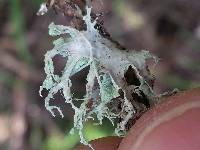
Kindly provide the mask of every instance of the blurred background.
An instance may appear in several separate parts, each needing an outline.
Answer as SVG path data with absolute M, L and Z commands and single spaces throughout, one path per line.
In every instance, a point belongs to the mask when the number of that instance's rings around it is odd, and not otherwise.
M 79 137 L 77 134 L 71 135 L 68 133 L 73 124 L 73 111 L 63 101 L 62 97 L 58 94 L 54 100 L 56 104 L 62 106 L 65 112 L 65 119 L 54 118 L 45 110 L 43 98 L 39 97 L 39 87 L 45 77 L 43 69 L 44 65 L 43 59 L 46 51 L 52 48 L 52 39 L 48 34 L 48 24 L 53 21 L 58 24 L 69 25 L 69 18 L 63 16 L 61 13 L 51 10 L 45 16 L 37 16 L 36 13 L 43 0 L 0 0 L 0 150 L 72 150 L 75 145 L 79 143 Z M 200 86 L 200 0 L 149 0 L 102 0 L 103 3 L 94 0 L 93 4 L 95 12 L 104 14 L 100 19 L 104 20 L 104 26 L 114 39 L 118 41 L 127 48 L 137 50 L 146 49 L 158 56 L 160 60 L 156 67 L 149 67 L 156 78 L 154 89 L 157 94 L 177 88 L 183 90 L 193 88 Z M 87 124 L 84 132 L 88 140 L 106 136 L 113 135 L 113 126 L 106 120 L 102 126 L 93 126 L 91 122 Z M 84 81 L 84 72 L 75 76 L 73 81 L 80 93 L 84 91 L 83 85 Z M 54 60 L 58 72 L 62 70 L 66 61 L 57 56 Z

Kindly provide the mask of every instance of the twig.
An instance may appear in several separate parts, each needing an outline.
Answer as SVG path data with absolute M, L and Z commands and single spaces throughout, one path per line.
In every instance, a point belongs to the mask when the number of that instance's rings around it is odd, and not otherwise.
M 37 75 L 42 74 L 40 71 L 36 70 L 32 69 L 34 68 L 29 69 L 29 68 L 25 63 L 21 62 L 11 55 L 7 53 L 1 51 L 0 54 L 0 66 L 1 66 L 6 69 L 20 77 L 22 80 L 29 81 L 39 82 L 43 79 L 40 78 L 42 77 Z

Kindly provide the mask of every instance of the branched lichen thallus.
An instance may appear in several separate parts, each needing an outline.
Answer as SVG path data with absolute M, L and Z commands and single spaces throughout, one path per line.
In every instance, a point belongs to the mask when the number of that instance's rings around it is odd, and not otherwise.
M 95 27 L 96 23 L 96 20 L 92 21 L 91 16 L 91 8 L 86 7 L 87 13 L 83 18 L 87 27 L 87 30 L 79 31 L 74 28 L 69 26 L 56 25 L 52 22 L 49 26 L 49 35 L 54 36 L 62 36 L 53 42 L 54 48 L 45 54 L 45 68 L 46 78 L 40 88 L 40 94 L 43 89 L 47 89 L 49 91 L 47 96 L 45 99 L 45 108 L 55 117 L 55 113 L 56 109 L 62 117 L 65 117 L 60 107 L 50 105 L 50 101 L 53 100 L 54 96 L 58 91 L 62 92 L 65 102 L 71 105 L 75 113 L 74 118 L 74 126 L 71 132 L 72 134 L 74 130 L 78 130 L 80 137 L 82 143 L 91 147 L 85 139 L 83 133 L 82 133 L 85 122 L 95 116 L 100 124 L 102 124 L 103 117 L 109 119 L 114 126 L 114 119 L 120 118 L 115 131 L 117 135 L 123 135 L 126 131 L 126 125 L 131 118 L 134 118 L 137 112 L 137 103 L 132 94 L 134 93 L 140 96 L 142 90 L 142 94 L 146 96 L 151 102 L 155 97 L 152 88 L 141 74 L 147 72 L 146 65 L 146 59 L 152 59 L 150 58 L 157 59 L 147 51 L 143 51 L 137 52 L 132 50 L 124 51 L 120 49 L 110 40 L 102 36 Z M 73 103 L 81 99 L 76 99 L 73 95 L 71 88 L 73 85 L 71 79 L 72 76 L 87 67 L 88 67 L 89 71 L 87 75 L 86 94 L 81 100 L 82 102 L 79 108 Z M 68 60 L 61 76 L 59 76 L 54 73 L 54 68 L 53 59 L 56 55 L 60 55 Z M 130 67 L 132 68 L 139 83 L 138 85 L 129 85 L 124 78 L 125 74 Z M 114 109 L 116 106 L 116 102 L 121 105 L 119 109 Z

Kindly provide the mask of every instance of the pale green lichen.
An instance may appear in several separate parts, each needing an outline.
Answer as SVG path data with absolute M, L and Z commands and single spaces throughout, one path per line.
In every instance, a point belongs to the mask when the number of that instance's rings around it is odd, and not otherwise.
M 40 94 L 43 89 L 50 90 L 45 100 L 45 108 L 55 117 L 54 111 L 57 110 L 63 118 L 64 115 L 59 107 L 50 105 L 50 101 L 58 91 L 62 92 L 65 102 L 71 105 L 75 112 L 74 119 L 74 126 L 70 133 L 73 133 L 74 129 L 79 131 L 80 138 L 82 143 L 90 146 L 87 141 L 86 141 L 82 132 L 85 122 L 89 119 L 93 119 L 95 115 L 101 125 L 103 118 L 107 118 L 114 124 L 114 119 L 120 118 L 121 122 L 117 126 L 115 132 L 119 135 L 126 133 L 126 126 L 128 122 L 137 112 L 137 105 L 132 96 L 133 91 L 139 95 L 139 91 L 141 91 L 147 96 L 149 100 L 153 100 L 155 96 L 151 88 L 146 81 L 140 74 L 140 70 L 146 71 L 146 59 L 155 58 L 147 51 L 138 52 L 134 51 L 125 51 L 121 50 L 109 40 L 101 35 L 95 27 L 97 21 L 91 21 L 91 8 L 86 8 L 87 14 L 83 18 L 88 29 L 84 31 L 79 31 L 71 27 L 60 25 L 56 25 L 52 22 L 49 26 L 49 35 L 56 36 L 65 35 L 63 36 L 53 42 L 54 48 L 45 54 L 45 67 L 44 69 L 47 76 L 40 89 Z M 89 70 L 87 77 L 86 93 L 83 99 L 76 99 L 71 91 L 72 83 L 70 78 L 72 76 L 88 66 Z M 54 72 L 53 58 L 57 55 L 60 55 L 68 60 L 61 76 L 56 75 Z M 124 79 L 124 75 L 130 66 L 134 69 L 135 74 L 140 82 L 140 86 L 132 85 L 128 85 Z M 74 101 L 82 101 L 80 107 L 75 106 Z M 121 104 L 121 109 L 118 109 L 114 100 Z

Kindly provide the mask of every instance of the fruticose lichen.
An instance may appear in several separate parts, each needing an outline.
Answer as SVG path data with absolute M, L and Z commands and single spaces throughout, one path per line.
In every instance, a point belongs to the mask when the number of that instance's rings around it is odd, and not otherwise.
M 44 69 L 47 76 L 40 88 L 40 94 L 43 89 L 47 89 L 49 92 L 45 100 L 45 108 L 55 117 L 54 111 L 57 110 L 63 119 L 64 115 L 59 107 L 50 105 L 50 100 L 53 100 L 55 93 L 61 91 L 66 103 L 70 104 L 75 113 L 74 118 L 74 126 L 71 132 L 72 134 L 75 129 L 79 131 L 81 141 L 80 142 L 91 147 L 85 139 L 82 132 L 86 121 L 93 118 L 94 120 L 95 116 L 101 125 L 104 118 L 108 118 L 114 126 L 114 120 L 118 118 L 120 120 L 115 130 L 117 135 L 123 135 L 126 131 L 126 125 L 131 118 L 134 118 L 137 113 L 138 104 L 132 95 L 134 93 L 140 96 L 142 90 L 142 94 L 146 96 L 149 101 L 154 101 L 155 96 L 151 87 L 141 74 L 145 72 L 148 72 L 146 68 L 146 59 L 156 58 L 147 51 L 135 52 L 137 51 L 126 51 L 119 48 L 112 42 L 108 39 L 103 37 L 96 28 L 96 20 L 92 21 L 91 16 L 91 8 L 86 8 L 87 14 L 82 18 L 85 22 L 87 29 L 83 31 L 79 31 L 72 27 L 60 25 L 56 25 L 52 22 L 49 26 L 49 35 L 54 36 L 62 36 L 53 42 L 54 48 L 45 54 L 45 67 Z M 72 84 L 71 77 L 82 70 L 87 67 L 90 69 L 87 75 L 86 93 L 83 99 L 76 99 L 71 91 Z M 54 74 L 54 68 L 53 59 L 56 55 L 60 55 L 68 60 L 61 76 Z M 138 85 L 131 85 L 126 82 L 124 75 L 130 66 L 133 70 L 140 84 Z M 77 101 L 82 101 L 82 102 L 79 108 L 73 103 Z

